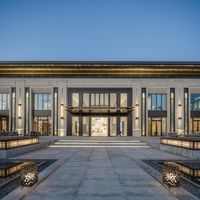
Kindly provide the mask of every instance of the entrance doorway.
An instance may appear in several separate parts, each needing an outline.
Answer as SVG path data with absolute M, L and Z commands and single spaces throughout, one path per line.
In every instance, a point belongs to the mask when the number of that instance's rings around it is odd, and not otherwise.
M 51 117 L 41 117 L 37 116 L 39 117 L 34 117 L 33 130 L 41 133 L 42 135 L 46 136 L 51 135 Z
M 166 135 L 167 126 L 167 122 L 166 117 L 153 117 L 151 118 L 152 117 L 148 118 L 148 128 L 149 134 L 147 135 L 152 136 L 161 136 Z
M 0 120 L 0 131 L 7 131 L 8 129 L 8 117 L 2 117 L 1 115 Z
M 192 132 L 200 132 L 200 118 L 193 118 L 192 123 Z
M 92 117 L 91 120 L 91 136 L 108 136 L 108 117 Z
M 161 120 L 152 120 L 152 136 L 160 136 L 162 131 Z

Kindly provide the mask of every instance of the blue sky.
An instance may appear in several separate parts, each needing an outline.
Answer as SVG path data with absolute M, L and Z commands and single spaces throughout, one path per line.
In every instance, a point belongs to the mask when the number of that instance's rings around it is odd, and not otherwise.
M 63 61 L 106 60 L 149 61 L 200 61 L 200 0 L 0 0 L 0 61 L 48 61 L 57 60 Z

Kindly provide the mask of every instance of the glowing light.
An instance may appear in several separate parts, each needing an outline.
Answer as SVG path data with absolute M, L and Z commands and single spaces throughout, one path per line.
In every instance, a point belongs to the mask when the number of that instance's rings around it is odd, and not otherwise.
M 180 185 L 181 173 L 179 167 L 175 165 L 172 163 L 164 163 L 163 168 L 163 182 L 167 185 L 171 187 L 176 187 Z
M 30 163 L 26 165 L 21 169 L 21 185 L 25 187 L 32 187 L 38 180 L 38 168 L 36 164 L 34 163 Z

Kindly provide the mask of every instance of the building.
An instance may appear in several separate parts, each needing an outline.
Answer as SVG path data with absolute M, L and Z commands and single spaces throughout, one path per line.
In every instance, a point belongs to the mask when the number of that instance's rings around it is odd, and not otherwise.
M 186 134 L 200 131 L 200 63 L 196 62 L 0 62 L 0 131 L 9 130 L 16 130 L 21 133 L 28 133 L 31 131 L 39 131 L 43 135 L 56 135 L 63 136 L 67 135 L 82 136 L 114 136 L 118 135 L 127 136 L 158 136 L 166 134 L 168 132 L 178 132 Z

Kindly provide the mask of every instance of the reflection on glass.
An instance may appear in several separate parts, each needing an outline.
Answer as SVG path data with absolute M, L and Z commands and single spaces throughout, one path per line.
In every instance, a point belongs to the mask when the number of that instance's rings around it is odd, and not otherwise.
M 154 94 L 152 94 L 152 105 L 151 110 L 157 110 L 156 99 L 156 95 Z
M 148 121 L 148 127 L 149 135 L 152 136 L 157 136 L 166 135 L 167 121 L 166 117 L 160 117 L 156 118 L 149 118 Z
M 120 117 L 120 135 L 123 136 L 127 136 L 127 117 Z
M 109 96 L 106 92 L 106 94 L 104 94 L 104 105 L 107 106 L 109 105 Z
M 127 107 L 127 93 L 121 93 L 120 96 L 120 107 Z
M 8 117 L 2 117 L 1 115 L 0 120 L 0 131 L 7 131 L 8 129 L 8 121 L 9 123 Z
M 161 101 L 162 97 L 161 99 L 161 94 L 157 94 L 157 110 L 162 110 L 162 99 Z
M 92 117 L 91 120 L 91 135 L 94 136 L 108 136 L 108 117 Z
M 73 93 L 72 96 L 72 107 L 79 107 L 79 93 Z
M 82 132 L 83 136 L 89 136 L 89 117 L 83 117 L 83 123 Z
M 100 106 L 103 106 L 104 104 L 104 94 L 101 93 L 100 96 Z
M 166 95 L 162 95 L 162 102 L 161 100 L 162 104 L 161 110 L 167 110 L 166 106 L 167 104 L 166 99 Z
M 51 94 L 49 93 L 35 93 L 34 96 L 34 109 L 37 110 L 51 110 Z
M 152 96 L 150 95 L 148 95 L 148 110 L 151 110 L 152 101 L 151 103 Z
M 95 100 L 95 106 L 99 106 L 99 96 L 100 96 L 97 92 L 96 94 L 96 99 L 95 97 L 96 102 Z
M 72 119 L 72 136 L 79 136 L 79 117 L 73 116 Z
M 167 108 L 166 95 L 167 94 L 149 94 L 148 97 L 148 110 L 153 110 L 157 111 L 155 110 L 159 111 L 168 109 Z
M 117 105 L 117 97 L 116 93 L 111 93 L 110 96 L 110 107 L 116 107 Z
M 89 93 L 83 93 L 83 107 L 89 107 Z
M 192 118 L 191 119 L 191 128 L 192 130 L 191 131 L 195 133 L 196 132 L 200 132 L 200 118 L 196 117 Z
M 115 117 L 110 117 L 110 136 L 116 136 L 117 134 L 116 135 L 117 131 L 117 118 Z
M 1 93 L 3 94 L 0 94 L 0 110 L 9 110 L 9 103 L 10 105 L 9 98 L 9 94 L 5 93 Z
M 44 136 L 51 135 L 52 131 L 52 122 L 51 117 L 43 117 L 35 116 L 33 122 L 33 131 L 36 131 L 41 133 L 41 135 L 46 135 Z
M 191 94 L 191 102 L 190 100 L 191 104 L 191 110 L 196 111 L 196 110 L 200 110 L 200 94 Z

